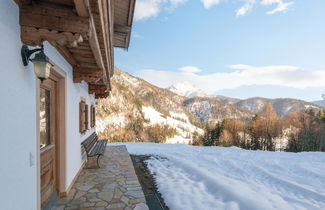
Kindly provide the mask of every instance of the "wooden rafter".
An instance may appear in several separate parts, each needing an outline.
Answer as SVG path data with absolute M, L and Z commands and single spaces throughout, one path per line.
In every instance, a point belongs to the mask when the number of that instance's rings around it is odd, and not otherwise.
M 108 6 L 107 1 L 99 0 L 98 1 L 97 8 L 99 16 L 100 28 L 99 27 L 100 32 L 99 34 L 101 37 L 104 47 L 103 51 L 104 51 L 103 55 L 104 57 L 103 59 L 106 64 L 105 67 L 105 74 L 108 79 L 107 80 L 108 90 L 110 90 L 110 69 L 114 68 L 114 66 L 112 66 L 112 62 L 113 58 L 111 53 L 113 50 L 112 46 L 110 46 L 110 39 L 112 35 L 110 33 L 108 20 L 109 22 L 107 11 Z
M 101 78 L 102 76 L 102 70 L 97 68 L 78 67 L 75 67 L 73 73 L 73 78 L 74 82 L 78 83 L 82 81 L 83 80 L 89 83 L 91 83 Z
M 126 49 L 128 49 L 131 35 L 131 30 L 128 29 L 131 28 L 133 20 L 133 16 L 135 4 L 135 0 L 114 0 L 115 5 L 114 6 L 114 46 L 116 47 L 120 47 Z
M 135 6 L 135 0 L 130 0 L 129 10 L 128 17 L 128 26 L 131 27 L 133 22 L 133 17 Z M 126 46 L 125 44 L 126 49 L 128 49 L 130 41 L 131 35 L 131 30 L 130 30 L 127 36 L 126 41 Z
M 91 15 L 90 17 L 91 21 L 90 22 L 90 28 L 89 39 L 89 43 L 97 63 L 98 67 L 102 69 L 104 74 L 104 83 L 107 84 L 108 82 L 107 80 L 105 68 L 103 59 L 99 44 L 97 35 L 94 21 Z
M 95 96 L 96 99 L 103 98 L 107 98 L 110 94 L 110 92 L 105 92 L 107 93 L 97 94 Z
M 108 92 L 107 87 L 106 85 L 101 85 L 89 84 L 88 89 L 89 87 L 89 94 L 103 94 L 107 92 Z
M 72 33 L 68 32 L 61 32 L 54 30 L 42 29 L 38 29 L 34 27 L 22 26 L 21 27 L 21 40 L 25 43 L 34 43 L 34 45 L 41 45 L 42 42 L 46 40 L 50 42 L 54 41 L 58 43 L 58 44 L 62 46 L 69 45 L 73 47 L 77 47 L 79 43 L 83 42 L 83 38 L 81 34 Z
M 69 64 L 73 66 L 77 66 L 78 64 L 78 62 L 76 60 L 65 46 L 62 46 L 55 42 L 55 41 L 51 41 L 53 42 L 50 42 L 61 54 L 68 62 Z
M 130 33 L 131 29 L 131 27 L 123 25 L 117 24 L 116 25 L 115 23 L 114 28 L 115 33 L 122 33 L 126 34 Z
M 110 35 L 107 39 L 109 40 L 110 54 L 109 56 L 112 58 L 111 61 L 111 65 L 113 68 L 110 69 L 110 75 L 113 76 L 114 72 L 114 38 L 114 5 L 114 1 L 112 0 L 110 1 L 108 1 L 107 11 L 108 27 L 108 31 L 109 31 L 108 35 Z M 111 91 L 111 86 L 110 89 Z
M 85 34 L 89 32 L 89 24 L 90 26 L 89 18 L 80 17 L 70 9 L 65 7 L 59 7 L 55 5 L 49 4 L 33 4 L 31 5 L 22 5 L 20 9 L 20 25 L 23 26 L 39 28 L 59 31 L 64 32 L 69 32 L 74 33 Z
M 88 0 L 74 0 L 75 7 L 77 12 L 80 17 L 89 17 L 89 13 L 88 8 L 89 4 Z

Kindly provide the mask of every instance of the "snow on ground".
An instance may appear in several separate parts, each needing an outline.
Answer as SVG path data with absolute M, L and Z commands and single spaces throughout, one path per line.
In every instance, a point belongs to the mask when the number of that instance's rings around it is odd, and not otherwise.
M 130 154 L 152 154 L 157 156 L 148 160 L 148 166 L 151 172 L 155 175 L 158 187 L 167 205 L 173 210 L 201 210 L 228 209 L 235 210 L 239 209 L 252 210 L 285 209 L 283 210 L 300 209 L 316 210 L 325 209 L 325 153 L 316 152 L 302 153 L 288 153 L 242 150 L 235 147 L 228 148 L 218 147 L 198 147 L 182 145 L 145 143 L 125 143 Z
M 178 118 L 183 120 L 187 122 L 189 122 L 189 119 L 187 115 L 183 113 L 181 113 L 171 112 L 173 111 L 169 112 L 172 118 L 176 118 L 177 119 Z
M 138 87 L 140 84 L 139 80 L 136 78 L 125 73 L 121 73 L 120 76 L 121 77 L 112 77 L 116 80 L 125 85 L 129 86 Z
M 114 115 L 110 115 L 110 116 L 103 119 L 99 118 L 96 119 L 96 131 L 98 132 L 102 132 L 109 126 L 113 126 L 124 127 L 125 125 L 125 115 L 122 113 L 121 113 Z
M 184 137 L 180 135 L 176 135 L 176 136 L 169 138 L 167 138 L 166 143 L 167 144 L 190 144 L 192 143 L 192 139 Z
M 305 108 L 308 109 L 312 108 L 319 109 L 319 108 L 313 105 L 305 105 Z
M 159 124 L 163 125 L 164 124 L 168 125 L 173 128 L 177 128 L 176 129 L 179 134 L 171 138 L 167 138 L 167 143 L 177 143 L 188 144 L 190 143 L 192 139 L 188 137 L 191 137 L 193 132 L 196 131 L 200 134 L 202 134 L 203 130 L 195 126 L 190 123 L 188 117 L 184 114 L 180 114 L 173 112 L 170 113 L 171 117 L 167 116 L 165 117 L 159 112 L 152 107 L 148 106 L 143 106 L 142 109 L 143 114 L 144 112 L 144 117 L 149 120 L 150 120 L 150 125 Z M 185 122 L 175 119 L 172 117 L 181 118 L 179 119 L 185 120 Z

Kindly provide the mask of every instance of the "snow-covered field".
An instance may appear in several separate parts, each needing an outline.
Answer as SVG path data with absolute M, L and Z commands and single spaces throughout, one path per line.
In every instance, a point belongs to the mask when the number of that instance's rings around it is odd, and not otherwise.
M 203 210 L 226 209 L 232 210 L 241 209 L 253 210 L 282 209 L 286 210 L 295 209 L 325 209 L 325 153 L 286 153 L 242 150 L 238 148 L 208 147 L 198 147 L 182 145 L 145 143 L 125 143 L 130 154 L 151 154 L 159 156 L 148 161 L 149 170 L 155 174 L 158 187 L 167 205 L 173 210 Z

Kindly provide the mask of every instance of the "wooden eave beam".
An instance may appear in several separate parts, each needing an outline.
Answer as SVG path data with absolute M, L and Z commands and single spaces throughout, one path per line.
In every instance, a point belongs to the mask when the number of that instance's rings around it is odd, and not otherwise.
M 113 47 L 111 44 L 111 42 L 113 34 L 112 34 L 110 29 L 111 23 L 109 13 L 110 10 L 112 5 L 111 6 L 110 1 L 98 0 L 98 10 L 100 15 L 100 19 L 103 39 L 104 43 L 105 57 L 107 65 L 105 71 L 106 69 L 106 74 L 108 82 L 108 90 L 111 90 L 110 78 L 111 76 L 111 70 L 114 68 L 113 63 L 114 58 L 112 53 L 113 51 Z
M 105 92 L 107 93 L 99 94 L 95 94 L 95 98 L 97 99 L 102 98 L 107 98 L 110 94 L 110 92 Z
M 53 30 L 43 29 L 39 29 L 32 27 L 25 26 L 21 26 L 21 39 L 24 44 L 34 43 L 29 45 L 36 45 L 40 46 L 43 41 L 56 42 L 62 46 L 70 45 L 72 47 L 77 47 L 79 43 L 83 42 L 83 38 L 81 34 L 72 33 L 68 32 L 61 32 Z
M 131 29 L 131 27 L 123 25 L 118 24 L 114 24 L 114 33 L 121 33 L 126 34 L 130 33 Z
M 89 17 L 89 13 L 88 9 L 89 5 L 89 1 L 87 0 L 74 0 L 75 7 L 77 12 L 80 17 Z
M 27 5 L 31 4 L 32 2 L 32 0 L 14 0 L 18 6 Z
M 30 5 L 22 5 L 20 8 L 20 25 L 25 26 L 58 31 L 65 32 L 78 33 L 83 35 L 89 32 L 90 28 L 89 29 L 90 22 L 89 18 L 80 17 L 70 9 L 67 7 L 61 7 L 56 5 L 48 4 L 34 4 Z
M 103 94 L 109 92 L 107 91 L 107 87 L 108 86 L 104 85 L 88 84 L 88 90 L 89 94 Z
M 98 56 L 95 58 L 99 60 L 97 61 L 103 64 L 99 65 L 102 67 L 103 71 L 103 81 L 107 86 L 107 90 L 110 90 L 110 79 L 109 64 L 110 62 L 108 56 L 110 52 L 109 52 L 107 44 L 106 34 L 108 33 L 107 28 L 107 22 L 106 24 L 107 19 L 105 19 L 105 9 L 104 9 L 107 5 L 105 1 L 101 0 L 97 0 L 93 2 L 92 1 L 92 6 L 89 7 L 89 11 L 91 23 L 91 28 L 94 28 L 92 36 L 93 37 L 97 39 L 89 42 L 92 44 L 90 45 L 94 47 L 93 52 L 94 50 L 98 51 Z M 94 20 L 93 11 L 99 12 L 98 13 L 100 23 L 96 31 L 96 25 Z M 102 46 L 99 43 L 99 38 L 102 42 Z M 103 54 L 101 51 L 101 47 L 104 49 L 103 50 Z M 101 37 L 97 37 L 100 35 Z M 107 65 L 104 64 L 106 63 Z
M 71 66 L 77 66 L 78 64 L 78 63 L 69 51 L 65 46 L 61 46 L 61 45 L 54 41 L 53 41 L 51 42 L 50 42 L 60 53 L 67 61 Z
M 110 50 L 111 64 L 112 68 L 110 72 L 110 76 L 112 77 L 114 73 L 114 8 L 114 1 L 108 1 L 107 11 L 108 21 L 108 27 L 109 33 L 107 34 L 111 36 L 108 37 Z M 110 91 L 111 89 L 111 84 L 110 86 Z
M 96 81 L 101 78 L 102 78 L 103 73 L 101 69 L 97 68 L 78 67 L 77 67 L 74 67 L 73 74 L 73 80 L 75 83 L 79 83 L 83 80 L 89 83 L 91 83 Z
M 128 19 L 128 25 L 131 29 L 132 24 L 133 23 L 133 19 L 135 7 L 135 0 L 130 0 L 129 10 Z M 130 30 L 127 36 L 126 41 L 125 48 L 128 49 L 130 41 L 131 35 L 131 30 L 130 28 Z
M 104 78 L 104 83 L 106 84 L 108 83 L 106 75 L 105 66 L 104 64 L 102 55 L 98 39 L 96 30 L 94 21 L 92 16 L 90 16 L 91 21 L 90 25 L 89 42 L 91 48 L 97 63 L 98 67 L 102 69 Z
M 135 6 L 135 0 L 126 0 L 120 3 L 126 4 L 129 6 L 124 6 L 122 7 L 128 10 L 126 14 L 124 13 L 119 14 L 119 10 L 121 10 L 122 9 L 117 7 L 117 13 L 122 17 L 118 17 L 121 19 L 120 21 L 115 23 L 114 26 L 114 46 L 123 48 L 127 50 L 129 46 L 131 34 L 131 30 L 133 21 L 133 17 Z M 121 2 L 119 0 L 115 0 L 115 3 L 118 4 Z M 123 36 L 123 40 L 118 40 L 118 36 L 119 37 Z M 119 42 L 121 41 L 122 43 Z

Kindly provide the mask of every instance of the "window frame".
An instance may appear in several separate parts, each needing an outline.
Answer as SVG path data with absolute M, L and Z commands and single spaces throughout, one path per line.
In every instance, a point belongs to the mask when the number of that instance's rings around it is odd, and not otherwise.
M 88 110 L 88 106 L 85 100 L 83 99 L 81 99 L 79 103 L 79 131 L 82 135 L 83 134 L 89 129 Z
M 90 108 L 90 124 L 91 128 L 94 128 L 95 127 L 96 117 L 96 109 L 94 104 L 92 104 Z

